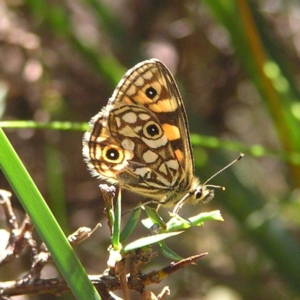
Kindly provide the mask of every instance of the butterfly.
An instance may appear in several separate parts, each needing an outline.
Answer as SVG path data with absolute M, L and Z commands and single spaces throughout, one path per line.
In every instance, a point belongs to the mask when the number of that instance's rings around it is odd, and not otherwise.
M 180 93 L 174 78 L 168 68 L 159 59 L 150 59 L 140 63 L 128 70 L 117 86 L 107 104 L 100 112 L 91 119 L 88 130 L 83 136 L 83 156 L 92 175 L 111 184 L 118 184 L 121 189 L 126 189 L 146 197 L 159 205 L 180 207 L 185 203 L 195 204 L 199 202 L 206 202 L 212 199 L 214 195 L 214 190 L 209 189 L 207 185 L 201 183 L 194 173 L 194 160 L 190 141 L 187 117 Z

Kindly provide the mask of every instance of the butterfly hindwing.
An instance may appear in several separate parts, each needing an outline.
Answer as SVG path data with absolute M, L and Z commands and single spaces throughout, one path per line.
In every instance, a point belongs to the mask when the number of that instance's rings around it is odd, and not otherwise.
M 133 157 L 128 163 L 127 171 L 130 171 L 132 175 L 137 177 L 135 185 L 141 185 L 146 188 L 169 189 L 173 186 L 179 172 L 182 172 L 180 164 L 178 162 L 169 140 L 159 122 L 151 112 L 143 107 L 135 105 L 128 105 L 112 110 L 109 117 L 110 131 L 111 135 L 117 143 L 124 149 L 131 152 Z M 120 174 L 120 180 L 128 184 L 128 179 L 129 173 L 125 174 Z M 121 180 L 125 176 L 127 180 Z M 131 179 L 130 185 L 133 184 Z

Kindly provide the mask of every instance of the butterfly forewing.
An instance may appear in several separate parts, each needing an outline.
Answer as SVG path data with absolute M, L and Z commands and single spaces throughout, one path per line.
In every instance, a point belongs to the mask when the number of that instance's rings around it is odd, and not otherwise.
M 189 137 L 188 124 L 184 107 L 177 85 L 172 75 L 165 65 L 155 59 L 151 59 L 137 65 L 126 73 L 114 93 L 112 100 L 116 103 L 131 103 L 146 108 L 159 119 L 161 125 L 169 140 L 172 145 L 173 150 L 181 166 L 188 174 L 193 173 L 194 168 L 192 154 Z M 155 95 L 152 99 L 147 95 L 151 93 Z

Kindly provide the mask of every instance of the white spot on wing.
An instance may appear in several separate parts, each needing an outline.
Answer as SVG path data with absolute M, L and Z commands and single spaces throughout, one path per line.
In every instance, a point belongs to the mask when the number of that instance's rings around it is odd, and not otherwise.
M 141 113 L 137 116 L 142 120 L 148 120 L 150 117 L 150 115 L 142 113 Z
M 167 169 L 165 163 L 162 163 L 159 168 L 159 170 L 160 172 L 165 174 L 166 176 L 167 174 Z
M 146 178 L 150 178 L 149 177 L 151 173 L 149 169 L 150 168 L 144 167 L 140 167 L 142 168 L 136 168 L 134 172 L 135 172 L 135 174 L 140 176 L 144 178 L 145 176 L 146 175 L 147 175 Z
M 131 127 L 127 125 L 128 126 L 125 126 L 120 130 L 119 131 L 120 134 L 128 137 L 137 137 L 137 134 L 133 131 Z
M 100 143 L 106 140 L 107 138 L 103 136 L 104 137 L 100 136 L 98 137 L 94 140 L 96 143 Z
M 115 120 L 118 128 L 122 127 L 121 126 L 121 121 L 119 117 L 116 117 Z
M 157 176 L 156 179 L 156 181 L 160 182 L 161 184 L 154 182 L 150 181 L 149 180 L 148 185 L 153 187 L 158 188 L 170 187 L 171 185 L 171 183 L 165 178 L 161 176 Z
M 147 80 L 151 79 L 153 76 L 153 74 L 150 70 L 146 72 L 143 74 L 143 77 Z
M 177 170 L 179 167 L 178 161 L 176 160 L 171 159 L 171 160 L 166 161 L 165 163 L 168 167 L 172 169 Z
M 168 140 L 166 136 L 167 135 L 164 135 L 160 138 L 155 140 L 147 139 L 143 137 L 142 139 L 145 144 L 151 148 L 156 149 L 163 146 L 167 144 Z
M 127 88 L 126 95 L 131 96 L 135 94 L 136 92 L 136 87 L 134 85 L 130 85 L 132 86 L 128 89 Z
M 122 118 L 126 123 L 130 123 L 131 124 L 136 123 L 137 119 L 137 115 L 136 114 L 132 112 L 127 112 L 129 113 L 124 114 Z
M 125 138 L 121 143 L 122 147 L 127 150 L 132 151 L 134 151 L 135 145 L 135 143 L 131 140 L 127 138 Z
M 158 156 L 159 155 L 154 152 L 150 150 L 147 150 L 143 155 L 143 160 L 147 163 L 152 163 L 156 161 L 158 157 Z
M 137 133 L 142 130 L 142 126 L 136 126 L 135 128 L 134 126 L 134 131 Z
M 144 78 L 142 77 L 138 77 L 136 81 L 133 83 L 137 86 L 139 86 L 139 87 L 144 85 Z

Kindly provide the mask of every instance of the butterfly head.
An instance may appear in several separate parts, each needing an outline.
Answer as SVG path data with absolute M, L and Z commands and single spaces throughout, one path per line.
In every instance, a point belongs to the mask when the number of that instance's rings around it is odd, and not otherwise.
M 214 195 L 214 190 L 210 189 L 209 190 L 209 186 L 200 183 L 198 178 L 194 177 L 190 182 L 191 182 L 191 184 L 188 190 L 189 191 L 181 194 L 182 195 L 177 195 L 177 199 L 174 199 L 172 207 L 174 204 L 175 206 L 173 210 L 174 213 L 178 213 L 182 206 L 186 204 L 196 204 L 202 202 L 202 203 L 206 203 L 213 199 Z
M 212 200 L 214 196 L 214 190 L 209 189 L 207 186 L 203 185 L 200 184 L 196 189 L 191 195 L 192 199 L 191 203 L 196 204 L 200 202 L 206 203 Z
M 214 196 L 214 190 L 208 188 L 211 187 L 204 184 L 199 183 L 199 179 L 195 177 L 192 181 L 192 183 L 189 192 L 177 203 L 182 202 L 182 204 L 196 204 L 202 202 L 202 203 L 206 203 L 212 200 Z

